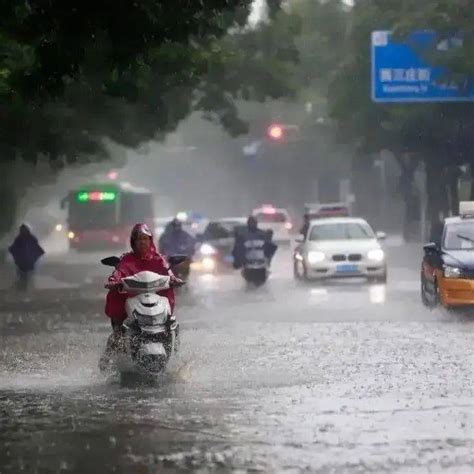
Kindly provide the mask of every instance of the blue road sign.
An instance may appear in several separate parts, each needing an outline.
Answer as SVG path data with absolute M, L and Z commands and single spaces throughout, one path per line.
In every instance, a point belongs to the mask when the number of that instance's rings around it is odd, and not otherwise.
M 396 102 L 400 103 L 419 102 L 453 102 L 474 101 L 474 78 L 465 81 L 464 86 L 451 82 L 445 68 L 428 64 L 424 54 L 435 48 L 440 52 L 447 51 L 451 48 L 462 46 L 462 38 L 453 38 L 449 40 L 438 41 L 436 33 L 432 31 L 421 31 L 411 34 L 404 43 L 392 38 L 391 31 L 373 31 L 371 40 L 372 62 L 372 100 L 376 102 Z

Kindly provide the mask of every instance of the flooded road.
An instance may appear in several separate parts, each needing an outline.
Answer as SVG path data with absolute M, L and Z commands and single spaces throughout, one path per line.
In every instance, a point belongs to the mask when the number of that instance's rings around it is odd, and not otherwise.
M 5 295 L 0 311 L 0 473 L 77 473 L 246 472 L 391 472 L 435 472 L 472 473 L 474 468 L 474 351 L 473 347 L 474 315 L 425 310 L 419 301 L 419 253 L 411 247 L 391 247 L 389 285 L 368 285 L 362 281 L 318 285 L 297 284 L 292 277 L 290 251 L 281 250 L 268 286 L 255 291 L 247 291 L 238 275 L 194 276 L 189 292 L 180 299 L 179 316 L 182 327 L 182 351 L 155 387 L 123 387 L 113 378 L 106 379 L 98 373 L 97 362 L 110 328 L 101 313 L 103 296 L 94 287 L 75 289 L 76 282 L 102 277 L 92 263 L 63 265 L 52 263 L 43 269 L 45 283 L 65 272 L 68 286 L 56 291 L 50 288 L 20 303 Z

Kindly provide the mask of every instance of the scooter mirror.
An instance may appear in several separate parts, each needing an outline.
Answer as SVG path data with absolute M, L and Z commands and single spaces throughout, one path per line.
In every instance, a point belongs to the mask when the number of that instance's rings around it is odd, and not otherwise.
M 118 264 L 120 262 L 120 258 L 115 256 L 109 256 L 111 257 L 107 257 L 101 260 L 101 263 L 106 266 L 114 267 L 115 268 Z

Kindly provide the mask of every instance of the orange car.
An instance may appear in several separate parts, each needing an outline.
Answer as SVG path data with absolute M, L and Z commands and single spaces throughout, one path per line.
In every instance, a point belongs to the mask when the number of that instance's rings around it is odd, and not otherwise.
M 429 307 L 434 307 L 440 304 L 447 308 L 474 306 L 474 202 L 462 202 L 460 208 L 460 216 L 446 219 L 438 243 L 431 243 L 424 246 L 425 253 L 422 264 L 421 279 L 421 291 L 423 303 Z

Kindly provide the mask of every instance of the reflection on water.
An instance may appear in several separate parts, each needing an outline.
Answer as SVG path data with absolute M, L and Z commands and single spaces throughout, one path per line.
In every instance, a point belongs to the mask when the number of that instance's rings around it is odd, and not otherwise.
M 325 302 L 329 300 L 329 294 L 327 289 L 325 288 L 312 288 L 310 292 L 309 303 L 314 304 L 320 304 Z
M 354 298 L 358 296 L 361 303 L 365 302 L 367 293 L 368 295 L 370 304 L 375 305 L 382 305 L 386 303 L 387 293 L 387 289 L 385 284 L 369 285 L 364 281 L 344 281 L 324 282 L 324 287 L 314 287 L 309 290 L 308 303 L 315 305 L 326 303 L 332 299 L 335 304 L 343 302 L 345 305 L 341 291 L 347 292 L 351 299 L 355 300 Z M 346 309 L 350 310 L 351 306 Z
M 377 305 L 384 304 L 386 301 L 386 285 L 371 285 L 369 288 L 369 295 L 370 303 L 373 304 Z

